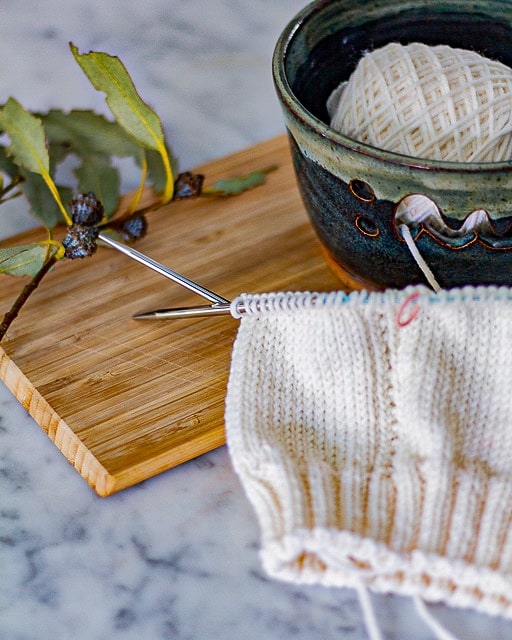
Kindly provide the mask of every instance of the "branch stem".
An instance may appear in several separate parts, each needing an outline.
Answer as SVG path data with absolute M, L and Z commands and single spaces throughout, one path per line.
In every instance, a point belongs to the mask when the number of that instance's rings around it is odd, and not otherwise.
M 22 176 L 15 176 L 11 181 L 11 182 L 4 187 L 0 189 L 0 200 L 6 200 L 5 196 L 16 187 L 25 180 Z
M 45 261 L 40 269 L 25 286 L 13 304 L 10 310 L 5 314 L 2 322 L 0 325 L 0 341 L 2 340 L 10 326 L 15 319 L 30 296 L 37 288 L 44 277 L 56 263 L 59 259 L 56 254 L 53 254 Z

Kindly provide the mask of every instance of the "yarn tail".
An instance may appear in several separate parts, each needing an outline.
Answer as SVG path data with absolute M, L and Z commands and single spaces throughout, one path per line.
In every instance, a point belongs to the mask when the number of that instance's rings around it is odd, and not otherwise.
M 437 293 L 441 290 L 440 286 L 430 268 L 424 259 L 414 241 L 410 230 L 408 226 L 403 224 L 398 227 L 399 231 L 404 239 L 409 250 L 431 287 Z

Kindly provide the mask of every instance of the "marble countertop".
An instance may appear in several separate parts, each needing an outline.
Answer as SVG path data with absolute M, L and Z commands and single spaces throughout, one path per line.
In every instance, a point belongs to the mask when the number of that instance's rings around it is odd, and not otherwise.
M 296 586 L 269 580 L 264 573 L 258 557 L 259 531 L 255 516 L 231 467 L 228 450 L 224 447 L 106 499 L 98 498 L 5 387 L 0 382 L 0 639 L 5 640 L 166 640 L 226 640 L 329 639 L 362 640 L 369 638 L 356 593 L 351 590 Z M 270 60 L 277 36 L 288 20 L 303 6 L 305 0 L 87 0 L 2 0 L 0 15 L 0 103 L 12 95 L 29 108 L 44 110 L 52 107 L 105 109 L 103 99 L 92 90 L 69 53 L 68 42 L 73 41 L 81 51 L 101 50 L 118 55 L 125 62 L 142 96 L 161 116 L 169 141 L 184 170 L 285 131 L 271 81 Z M 433 640 L 432 631 L 419 620 L 411 602 L 405 598 L 372 594 L 372 601 L 386 640 Z M 444 625 L 464 640 L 512 638 L 512 622 L 439 606 L 431 608 Z M 0 216 L 0 237 L 4 238 L 35 224 L 16 202 L 16 216 L 11 208 Z M 127 172 L 123 181 L 126 190 L 136 186 L 136 177 Z

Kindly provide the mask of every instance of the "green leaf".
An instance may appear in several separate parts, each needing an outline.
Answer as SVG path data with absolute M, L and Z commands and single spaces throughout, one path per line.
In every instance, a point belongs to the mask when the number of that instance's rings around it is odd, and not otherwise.
M 93 191 L 103 204 L 106 218 L 110 218 L 117 208 L 120 192 L 120 181 L 118 169 L 112 166 L 111 157 L 132 157 L 137 161 L 141 153 L 141 146 L 116 122 L 109 121 L 103 116 L 88 110 L 74 110 L 68 113 L 55 109 L 41 116 L 47 134 L 52 160 L 60 163 L 67 155 L 72 154 L 80 159 L 81 165 L 73 171 L 79 180 L 77 191 L 82 192 Z
M 73 171 L 79 180 L 78 191 L 83 193 L 92 191 L 101 202 L 104 208 L 104 213 L 107 219 L 110 219 L 112 215 L 117 209 L 119 200 L 120 184 L 120 178 L 118 170 L 112 166 L 109 159 L 101 155 L 95 156 L 91 154 L 84 158 L 82 165 Z
M 48 256 L 48 247 L 37 244 L 30 244 L 28 245 L 22 245 L 14 247 L 0 248 L 0 274 L 7 274 L 20 277 L 27 276 L 34 276 L 41 268 Z M 54 247 L 50 251 L 55 252 Z
M 214 183 L 213 187 L 203 189 L 202 193 L 205 195 L 214 195 L 227 196 L 236 195 L 246 190 L 251 189 L 264 183 L 266 179 L 266 175 L 277 168 L 274 164 L 272 166 L 240 176 L 232 176 L 231 178 L 218 180 Z
M 49 229 L 51 229 L 63 221 L 62 211 L 48 189 L 44 179 L 38 174 L 27 171 L 24 174 L 25 180 L 20 186 L 30 206 L 31 214 Z M 73 198 L 73 193 L 72 189 L 65 187 L 54 187 L 58 190 L 60 199 L 68 202 Z
M 144 149 L 126 131 L 118 122 L 109 121 L 103 116 L 88 110 L 74 110 L 68 113 L 55 109 L 40 115 L 47 135 L 52 161 L 61 162 L 67 155 L 72 154 L 78 157 L 82 163 L 81 167 L 73 172 L 81 179 L 77 190 L 83 192 L 94 191 L 104 205 L 106 217 L 110 218 L 118 203 L 120 186 L 117 170 L 111 166 L 111 157 L 132 157 L 137 165 L 141 166 L 141 159 L 145 153 L 147 164 L 148 178 L 155 192 L 163 192 L 166 185 L 166 173 L 161 154 L 153 149 Z M 167 147 L 173 174 L 177 169 L 177 161 Z M 107 172 L 105 176 L 98 175 L 102 170 Z M 96 163 L 98 168 L 95 175 L 93 167 Z M 96 185 L 101 180 L 101 189 Z M 92 178 L 89 185 L 88 178 Z
M 172 197 L 173 181 L 170 163 L 165 144 L 163 130 L 159 117 L 140 97 L 126 69 L 118 57 L 100 52 L 91 52 L 87 54 L 79 54 L 77 47 L 70 43 L 71 50 L 76 60 L 95 88 L 105 93 L 108 106 L 119 123 L 137 142 L 146 148 L 155 150 L 161 154 L 166 174 L 166 182 L 164 198 L 169 201 Z
M 111 122 L 104 117 L 89 110 L 73 110 L 68 113 L 54 109 L 45 114 L 40 114 L 50 147 L 60 147 L 68 153 L 73 153 L 81 157 L 102 154 L 108 156 L 127 157 L 131 156 L 135 157 L 140 153 L 139 146 L 117 122 Z
M 11 143 L 8 149 L 9 155 L 13 157 L 17 164 L 31 172 L 41 176 L 49 189 L 67 223 L 71 225 L 71 220 L 63 205 L 56 187 L 50 174 L 50 160 L 45 138 L 45 134 L 41 120 L 24 109 L 14 98 L 10 98 L 0 110 L 0 124 L 10 138 Z
M 41 120 L 24 109 L 14 98 L 10 98 L 0 110 L 0 123 L 12 142 L 7 152 L 15 159 L 17 164 L 40 175 L 49 174 L 50 162 L 44 131 Z
M 18 177 L 19 173 L 19 169 L 17 165 L 8 157 L 6 148 L 4 146 L 0 146 L 0 172 L 5 174 L 12 178 Z
M 119 58 L 100 52 L 91 52 L 87 54 L 79 54 L 77 48 L 71 44 L 71 50 L 76 60 L 96 89 L 105 93 L 107 103 L 119 123 L 144 147 L 157 150 L 163 141 L 163 130 L 158 116 L 140 98 L 128 73 Z
M 68 113 L 55 109 L 45 114 L 40 114 L 48 139 L 51 157 L 55 162 L 61 162 L 69 153 L 77 156 L 82 162 L 82 166 L 89 165 L 95 162 L 103 168 L 109 164 L 111 156 L 124 157 L 132 157 L 137 164 L 141 166 L 141 146 L 116 122 L 109 121 L 103 116 L 88 110 L 74 110 Z M 166 173 L 161 154 L 157 150 L 145 149 L 147 164 L 148 178 L 156 192 L 164 191 L 166 184 Z M 90 169 L 84 168 L 79 191 L 94 191 L 104 205 L 106 214 L 109 215 L 109 206 L 105 202 L 106 191 L 102 191 L 103 197 L 99 196 L 98 190 L 92 185 L 87 185 L 86 177 Z M 167 146 L 167 154 L 170 159 L 173 174 L 177 172 L 178 163 Z M 118 191 L 116 191 L 114 200 L 118 202 Z M 114 196 L 109 194 L 109 199 L 113 201 Z

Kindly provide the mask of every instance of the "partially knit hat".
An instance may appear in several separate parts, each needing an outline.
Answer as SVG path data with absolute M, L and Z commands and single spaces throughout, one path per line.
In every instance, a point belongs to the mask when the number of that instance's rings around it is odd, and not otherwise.
M 231 308 L 244 310 L 234 347 L 226 404 L 227 439 L 233 465 L 256 512 L 261 529 L 261 558 L 269 575 L 289 581 L 337 586 L 365 585 L 374 590 L 419 596 L 426 601 L 439 601 L 512 618 L 512 288 L 472 287 L 434 293 L 421 286 L 398 291 L 318 294 L 296 293 L 240 296 Z

